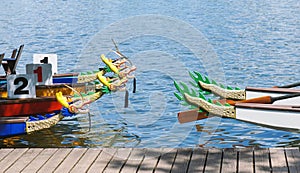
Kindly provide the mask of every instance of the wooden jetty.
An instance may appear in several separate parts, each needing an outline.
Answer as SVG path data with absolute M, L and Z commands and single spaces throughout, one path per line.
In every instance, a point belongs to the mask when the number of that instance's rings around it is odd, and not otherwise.
M 192 148 L 2 148 L 0 151 L 0 172 L 22 172 L 27 173 L 39 172 L 43 173 L 52 172 L 64 173 L 69 172 L 79 173 L 88 172 L 94 173 L 105 172 L 122 172 L 126 173 L 139 172 L 184 172 L 210 172 L 214 173 L 219 172 L 286 172 L 300 172 L 300 155 L 299 148 L 281 148 L 259 149 L 248 148 L 244 149 L 214 149 Z

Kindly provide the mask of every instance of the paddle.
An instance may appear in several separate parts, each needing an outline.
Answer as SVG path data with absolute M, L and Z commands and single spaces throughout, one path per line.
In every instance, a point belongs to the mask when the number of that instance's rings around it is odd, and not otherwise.
M 190 110 L 179 112 L 178 115 L 178 120 L 180 124 L 199 120 L 208 118 L 208 112 L 198 112 L 199 109 L 192 109 L 194 110 Z

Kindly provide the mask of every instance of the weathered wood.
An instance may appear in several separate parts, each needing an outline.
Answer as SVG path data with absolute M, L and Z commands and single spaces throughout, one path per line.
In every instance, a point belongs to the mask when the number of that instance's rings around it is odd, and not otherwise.
M 300 153 L 298 148 L 282 149 L 284 148 L 264 149 L 223 149 L 183 148 L 178 149 L 166 148 L 162 149 L 122 148 L 106 148 L 102 149 L 92 148 L 88 149 L 84 148 L 63 148 L 59 149 L 51 148 L 46 149 L 38 148 L 34 148 L 28 149 L 25 148 L 21 149 L 0 149 L 0 172 L 22 172 L 26 173 L 33 172 L 112 172 L 201 172 L 255 172 L 290 172 L 300 172 Z
M 222 169 L 221 173 L 228 173 L 226 172 L 230 173 L 238 171 L 237 170 L 237 151 L 233 149 L 224 149 L 223 152 Z
M 86 172 L 95 160 L 99 154 L 102 150 L 101 149 L 91 148 L 86 151 L 86 152 L 80 159 L 73 168 L 72 167 L 71 173 L 74 172 L 74 173 L 77 172 Z
M 250 148 L 246 148 L 242 149 L 239 149 L 237 150 L 239 158 L 238 156 L 238 172 L 241 173 L 249 173 L 254 172 L 253 155 L 253 150 L 252 148 L 248 149 Z
M 91 166 L 88 171 L 88 172 L 95 173 L 102 172 L 106 167 L 109 163 L 116 152 L 117 149 L 115 148 L 104 148 L 101 153 L 100 153 L 95 161 Z
M 279 172 L 277 173 L 288 172 L 287 162 L 286 159 L 285 154 L 283 149 L 276 148 L 274 149 L 270 148 L 272 149 L 269 149 L 270 153 L 270 157 L 272 169 L 272 172 L 274 173 Z
M 8 173 L 12 173 L 21 172 L 21 170 L 23 170 L 37 155 L 44 149 L 38 148 L 34 149 L 30 149 L 28 150 L 15 162 L 14 163 L 10 168 L 5 171 Z
M 183 148 L 179 150 L 178 150 L 175 161 L 174 162 L 171 172 L 174 173 L 172 172 L 176 173 L 187 172 L 191 156 L 192 152 L 192 149 L 190 148 Z
M 10 166 L 20 158 L 28 149 L 24 148 L 25 149 L 17 148 L 19 149 L 15 149 L 11 152 L 4 158 L 1 160 L 0 165 L 0 172 L 3 172 L 9 168 L 10 168 Z
M 269 162 L 269 150 L 267 149 L 255 149 L 254 151 L 255 167 L 255 172 L 271 172 L 271 168 Z
M 11 152 L 14 150 L 11 148 L 7 148 L 5 149 L 0 149 L 0 161 L 4 158 Z
M 58 149 L 58 151 L 52 155 L 48 161 L 40 168 L 38 172 L 41 173 L 46 173 L 50 172 L 49 173 L 54 171 L 61 163 L 67 156 L 72 150 L 71 148 L 66 148 L 62 149 Z
M 177 149 L 167 148 L 163 148 L 161 151 L 161 155 L 157 165 L 154 172 L 157 173 L 161 173 L 170 172 L 171 169 L 173 165 L 177 151 Z
M 207 154 L 208 151 L 204 149 L 196 148 L 195 148 L 192 154 L 192 156 L 189 167 L 188 172 L 203 172 L 205 164 L 205 162 Z
M 47 148 L 45 149 L 35 157 L 35 159 L 21 172 L 26 173 L 30 173 L 37 172 L 50 158 L 58 149 L 56 148 Z
M 300 172 L 300 154 L 299 149 L 294 148 L 290 148 L 285 150 L 288 164 L 289 168 L 289 170 L 291 173 L 295 173 Z
M 108 165 L 104 171 L 104 172 L 109 173 L 111 173 L 120 172 L 120 171 L 127 160 L 129 155 L 131 151 L 131 149 L 127 148 L 118 148 L 112 159 L 109 163 Z
M 140 173 L 147 172 L 153 172 L 153 171 L 155 168 L 159 160 L 158 160 L 160 157 L 161 153 L 161 149 L 153 148 L 151 149 L 147 149 L 145 153 L 144 158 L 140 165 L 138 172 L 142 172 Z
M 207 173 L 211 172 L 212 173 L 220 172 L 221 166 L 221 160 L 222 154 L 222 150 L 218 149 L 209 149 L 208 152 L 208 154 L 206 163 L 205 168 L 205 172 Z
M 82 148 L 74 148 L 71 152 L 56 169 L 55 172 L 59 173 L 62 172 L 69 172 L 71 170 L 81 157 L 86 151 L 88 149 Z
M 131 152 L 129 157 L 126 163 L 122 169 L 121 171 L 122 173 L 137 172 L 138 169 L 144 157 L 146 150 L 147 149 L 138 148 L 134 148 Z

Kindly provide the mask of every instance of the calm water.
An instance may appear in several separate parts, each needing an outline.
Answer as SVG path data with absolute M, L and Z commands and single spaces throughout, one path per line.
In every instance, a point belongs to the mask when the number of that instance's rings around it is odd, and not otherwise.
M 263 147 L 300 146 L 300 131 L 286 131 L 259 126 L 235 120 L 215 118 L 184 124 L 179 124 L 177 120 L 177 112 L 186 108 L 180 105 L 173 95 L 174 90 L 173 80 L 189 82 L 188 70 L 195 70 L 208 75 L 226 84 L 243 88 L 247 86 L 255 86 L 264 87 L 292 83 L 300 80 L 300 4 L 298 0 L 283 1 L 229 1 L 225 0 L 209 1 L 184 0 L 176 3 L 169 1 L 151 1 L 144 3 L 137 1 L 99 1 L 95 2 L 77 1 L 32 1 L 28 0 L 16 1 L 7 0 L 1 3 L 0 20 L 1 24 L 0 33 L 0 50 L 8 54 L 21 44 L 25 44 L 24 51 L 17 70 L 20 74 L 25 72 L 24 64 L 32 62 L 32 54 L 37 53 L 58 53 L 59 61 L 58 68 L 60 73 L 69 72 L 76 72 L 96 69 L 100 66 L 99 55 L 103 54 L 114 57 L 110 50 L 114 48 L 111 39 L 115 39 L 119 44 L 119 49 L 131 59 L 139 69 L 135 74 L 137 78 L 137 92 L 130 95 L 130 105 L 128 109 L 123 109 L 124 93 L 114 93 L 110 95 L 106 95 L 91 106 L 91 125 L 90 129 L 88 115 L 79 115 L 75 118 L 63 120 L 55 127 L 29 135 L 19 136 L 0 140 L 0 147 L 145 147 L 193 147 L 197 146 L 222 148 L 229 147 L 245 147 L 252 146 Z M 133 91 L 130 84 L 128 90 Z

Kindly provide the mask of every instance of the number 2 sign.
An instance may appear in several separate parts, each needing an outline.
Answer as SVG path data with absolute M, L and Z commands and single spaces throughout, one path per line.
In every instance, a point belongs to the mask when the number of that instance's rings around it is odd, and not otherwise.
M 35 78 L 33 74 L 20 74 L 16 75 L 8 75 L 7 78 L 7 84 L 8 98 L 34 98 L 36 97 L 35 82 Z
M 36 85 L 51 85 L 52 83 L 52 65 L 50 64 L 27 64 L 26 67 L 26 73 L 29 74 L 35 74 L 36 78 Z

